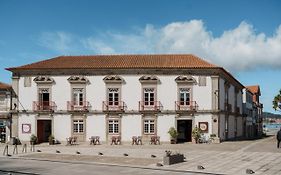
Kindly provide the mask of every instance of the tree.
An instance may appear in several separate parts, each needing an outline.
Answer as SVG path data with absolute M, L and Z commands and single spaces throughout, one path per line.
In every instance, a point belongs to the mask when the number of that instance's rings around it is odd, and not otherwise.
M 279 91 L 279 95 L 278 93 L 274 98 L 272 102 L 273 106 L 273 109 L 276 110 L 281 110 L 281 88 Z

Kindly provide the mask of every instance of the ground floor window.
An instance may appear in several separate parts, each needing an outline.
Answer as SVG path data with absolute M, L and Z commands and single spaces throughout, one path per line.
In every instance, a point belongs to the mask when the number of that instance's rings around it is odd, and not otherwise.
M 73 120 L 73 132 L 76 133 L 83 133 L 84 131 L 84 121 L 82 120 Z
M 144 120 L 144 134 L 154 134 L 155 130 L 155 120 Z
M 108 130 L 109 134 L 118 134 L 119 132 L 119 120 L 109 120 L 108 123 Z

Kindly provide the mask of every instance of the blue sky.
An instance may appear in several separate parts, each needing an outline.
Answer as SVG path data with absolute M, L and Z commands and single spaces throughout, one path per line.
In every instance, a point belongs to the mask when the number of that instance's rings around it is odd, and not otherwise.
M 199 56 L 211 62 L 224 67 L 228 70 L 244 85 L 251 85 L 260 84 L 262 92 L 262 100 L 266 111 L 272 111 L 271 100 L 281 87 L 280 77 L 281 73 L 281 1 L 261 0 L 222 1 L 218 0 L 209 1 L 191 0 L 120 0 L 104 1 L 83 0 L 79 1 L 73 0 L 50 0 L 46 1 L 36 0 L 23 1 L 7 0 L 1 0 L 0 5 L 0 80 L 10 84 L 11 74 L 3 69 L 5 68 L 22 65 L 60 55 L 118 54 L 127 53 L 191 53 Z

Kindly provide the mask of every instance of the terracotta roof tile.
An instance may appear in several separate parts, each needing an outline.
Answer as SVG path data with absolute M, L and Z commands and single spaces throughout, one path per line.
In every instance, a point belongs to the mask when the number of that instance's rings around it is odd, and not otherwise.
M 260 94 L 260 89 L 259 85 L 254 85 L 252 86 L 245 86 L 248 90 L 254 94 L 256 94 L 256 93 Z
M 0 82 L 0 89 L 2 90 L 6 90 L 11 88 L 11 86 L 7 84 Z
M 50 59 L 29 64 L 17 67 L 8 68 L 6 69 L 10 71 L 28 69 L 107 69 L 119 69 L 150 68 L 217 68 L 219 67 L 206 61 L 196 56 L 189 54 L 168 54 L 166 55 L 104 55 L 82 56 L 61 56 Z

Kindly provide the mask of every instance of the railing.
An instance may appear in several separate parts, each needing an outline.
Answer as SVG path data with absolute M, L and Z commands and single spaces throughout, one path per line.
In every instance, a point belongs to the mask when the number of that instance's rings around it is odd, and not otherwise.
M 198 110 L 198 105 L 196 101 L 176 101 L 175 104 L 175 110 L 178 111 L 194 111 Z
M 139 101 L 139 111 L 160 111 L 164 108 L 163 107 L 160 101 Z
M 126 104 L 124 103 L 126 102 L 120 101 L 103 101 L 103 111 L 125 111 L 127 108 Z
M 57 106 L 56 106 L 55 102 L 51 101 L 34 101 L 33 104 L 33 111 L 55 111 Z
M 70 111 L 88 111 L 90 107 L 90 103 L 87 101 L 78 102 L 72 101 L 68 101 L 67 104 L 67 110 Z

